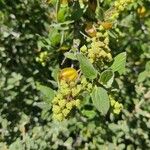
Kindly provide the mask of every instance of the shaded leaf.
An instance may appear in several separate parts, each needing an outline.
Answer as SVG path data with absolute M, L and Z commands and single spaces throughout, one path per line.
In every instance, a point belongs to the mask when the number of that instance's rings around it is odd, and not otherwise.
M 84 110 L 83 109 L 82 114 L 90 119 L 92 119 L 96 116 L 96 112 L 93 110 Z
M 65 57 L 70 59 L 73 60 L 77 60 L 76 55 L 75 57 L 74 53 L 67 52 L 63 54 L 65 55 Z
M 150 72 L 150 62 L 149 60 L 146 64 L 145 69 L 146 71 Z
M 103 84 L 105 86 L 109 88 L 109 86 L 110 88 L 114 80 L 114 72 L 111 70 L 106 70 L 104 71 L 100 74 L 100 78 L 99 82 Z
M 57 29 L 53 29 L 50 33 L 49 37 L 50 36 L 51 45 L 54 46 L 55 46 L 60 43 L 61 37 L 61 36 L 58 30 Z
M 46 86 L 42 85 L 38 82 L 36 84 L 37 87 L 37 91 L 38 89 L 41 93 L 44 101 L 45 100 L 46 102 L 50 102 L 54 97 L 54 90 L 53 90 L 50 88 Z
M 140 73 L 138 77 L 138 82 L 143 82 L 148 76 L 150 74 L 146 71 L 144 71 Z
M 53 80 L 58 81 L 58 75 L 60 70 L 59 66 L 56 66 L 52 71 L 51 76 L 55 79 Z

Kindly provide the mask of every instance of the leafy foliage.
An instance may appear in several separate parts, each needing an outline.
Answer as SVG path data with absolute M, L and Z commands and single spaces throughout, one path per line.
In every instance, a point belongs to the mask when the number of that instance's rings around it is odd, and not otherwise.
M 66 1 L 68 0 L 12 0 L 0 0 L 0 149 L 5 150 L 20 150 L 73 149 L 111 149 L 128 150 L 135 149 L 139 150 L 143 149 L 147 150 L 150 149 L 150 136 L 149 131 L 150 127 L 149 123 L 150 119 L 150 64 L 149 60 L 150 40 L 150 21 L 149 0 L 137 1 L 124 0 L 122 5 L 120 0 L 116 2 L 108 0 Z M 72 67 L 76 69 L 79 75 L 77 81 L 73 86 L 78 91 L 75 98 L 80 99 L 80 107 L 72 109 L 68 117 L 60 122 L 53 120 L 52 115 L 53 100 L 54 96 L 58 96 L 57 92 L 61 85 L 58 76 L 59 72 L 65 67 Z M 120 102 L 124 106 L 119 115 L 113 113 Z M 69 83 L 70 88 L 73 83 Z M 113 97 L 110 101 L 110 96 Z M 75 92 L 75 90 L 69 89 Z

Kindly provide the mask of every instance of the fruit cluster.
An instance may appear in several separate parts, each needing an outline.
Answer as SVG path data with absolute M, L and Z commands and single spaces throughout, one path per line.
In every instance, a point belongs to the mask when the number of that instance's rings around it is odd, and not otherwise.
M 74 71 L 73 68 L 65 68 L 66 69 L 62 69 L 62 72 L 61 70 L 60 75 L 63 74 L 63 78 L 64 79 L 60 78 L 59 87 L 57 92 L 56 95 L 52 101 L 53 106 L 52 109 L 53 115 L 53 119 L 56 120 L 61 121 L 66 118 L 69 114 L 74 108 L 78 108 L 80 107 L 80 103 L 79 94 L 84 91 L 86 90 L 89 91 L 92 89 L 92 84 L 87 82 L 86 78 L 82 76 L 80 77 L 80 81 L 74 78 L 70 78 L 69 77 L 69 75 L 71 75 L 70 77 L 72 77 L 73 76 L 72 71 Z M 68 81 L 68 77 L 69 79 Z
M 123 105 L 120 103 L 116 101 L 115 100 L 112 96 L 108 97 L 110 98 L 110 103 L 114 114 L 119 114 L 123 108 Z
M 88 57 L 91 63 L 96 63 L 98 61 L 103 63 L 105 61 L 111 61 L 112 59 L 111 53 L 110 52 L 109 43 L 109 39 L 108 32 L 104 29 L 102 25 L 101 25 L 98 32 L 96 33 L 96 37 L 94 37 L 87 39 L 87 40 L 89 44 L 90 45 L 86 46 L 85 45 L 80 48 L 80 50 L 84 55 Z
M 48 53 L 47 51 L 43 51 L 45 52 L 41 52 L 37 58 L 36 56 L 36 61 L 38 62 L 43 66 L 45 66 L 48 59 L 49 58 Z

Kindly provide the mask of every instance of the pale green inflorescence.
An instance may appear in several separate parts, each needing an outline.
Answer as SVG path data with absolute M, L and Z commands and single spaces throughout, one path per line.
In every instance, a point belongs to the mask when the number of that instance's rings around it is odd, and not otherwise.
M 49 56 L 48 57 L 48 52 L 46 51 L 42 52 L 41 52 L 37 58 L 36 56 L 36 61 L 38 62 L 43 66 L 45 66 Z
M 109 96 L 110 100 L 110 103 L 114 114 L 118 114 L 116 115 L 120 114 L 121 110 L 123 109 L 123 105 L 120 103 L 116 101 L 115 100 L 112 96 Z
M 85 90 L 90 91 L 92 88 L 92 84 L 87 82 L 86 78 L 82 76 L 81 75 L 80 82 L 78 83 L 75 81 L 73 81 L 69 83 L 64 80 L 61 80 L 60 83 L 58 90 L 56 94 L 56 95 L 52 101 L 53 107 L 52 106 L 53 118 L 54 120 L 61 121 L 68 117 L 68 116 L 72 110 L 72 109 L 77 108 L 81 107 L 80 106 L 81 101 L 78 97 L 81 92 Z
M 105 20 L 111 20 L 112 22 L 116 20 L 121 12 L 124 11 L 129 4 L 133 3 L 134 0 L 116 0 L 114 3 L 113 7 L 111 8 L 113 9 L 108 10 L 105 15 Z
M 87 56 L 91 63 L 95 63 L 99 61 L 101 61 L 103 63 L 104 61 L 108 61 L 108 62 L 112 60 L 112 57 L 110 51 L 111 51 L 109 47 L 109 39 L 108 32 L 104 30 L 104 29 L 101 25 L 99 29 L 99 30 L 96 35 L 96 37 L 94 37 L 89 40 L 87 38 L 87 41 L 91 44 L 89 44 L 90 46 L 83 45 L 80 49 L 81 53 L 82 53 Z

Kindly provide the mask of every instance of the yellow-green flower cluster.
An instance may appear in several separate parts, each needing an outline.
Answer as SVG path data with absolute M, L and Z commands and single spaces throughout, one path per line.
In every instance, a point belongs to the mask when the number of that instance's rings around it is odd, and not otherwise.
M 90 42 L 90 46 L 88 49 L 85 45 L 80 48 L 80 51 L 88 57 L 91 63 L 96 63 L 98 61 L 104 62 L 105 61 L 111 61 L 112 59 L 111 52 L 110 54 L 109 41 L 108 32 L 103 30 L 105 29 L 101 26 L 100 28 L 100 32 L 97 32 L 97 33 L 96 37 L 94 37 L 90 39 L 88 39 L 88 43 L 90 40 L 91 44 Z
M 53 109 L 52 107 L 53 115 L 53 119 L 56 120 L 61 121 L 66 118 L 71 111 L 74 107 L 79 107 L 80 105 L 80 100 L 78 99 L 70 99 L 70 102 L 69 100 L 64 98 L 64 100 L 62 96 L 61 100 L 59 96 L 61 95 L 57 95 L 53 100 Z
M 113 113 L 115 114 L 119 114 L 123 108 L 123 105 L 120 103 L 114 100 L 114 98 L 110 96 L 109 99 L 110 97 L 110 102 L 111 106 L 113 109 Z
M 105 20 L 108 20 L 115 21 L 118 17 L 121 12 L 124 11 L 127 6 L 135 0 L 116 0 L 114 3 L 113 7 L 106 12 L 105 16 Z
M 52 101 L 53 107 L 52 106 L 53 118 L 55 120 L 61 121 L 63 120 L 67 117 L 73 108 L 79 108 L 80 106 L 80 98 L 79 100 L 78 96 L 82 90 L 86 90 L 85 89 L 90 91 L 92 88 L 92 87 L 91 83 L 88 83 L 84 77 L 81 77 L 81 80 L 79 84 L 75 82 L 72 82 L 68 83 L 64 80 L 61 80 L 60 83 L 59 88 L 57 92 L 57 94 Z
M 114 4 L 115 9 L 119 12 L 118 13 L 122 11 L 124 11 L 124 10 L 128 4 L 132 3 L 134 1 L 132 0 L 116 0 Z
M 48 52 L 46 51 L 42 52 L 41 52 L 37 58 L 36 56 L 36 61 L 40 63 L 41 63 L 42 66 L 45 66 L 49 56 L 48 57 Z

